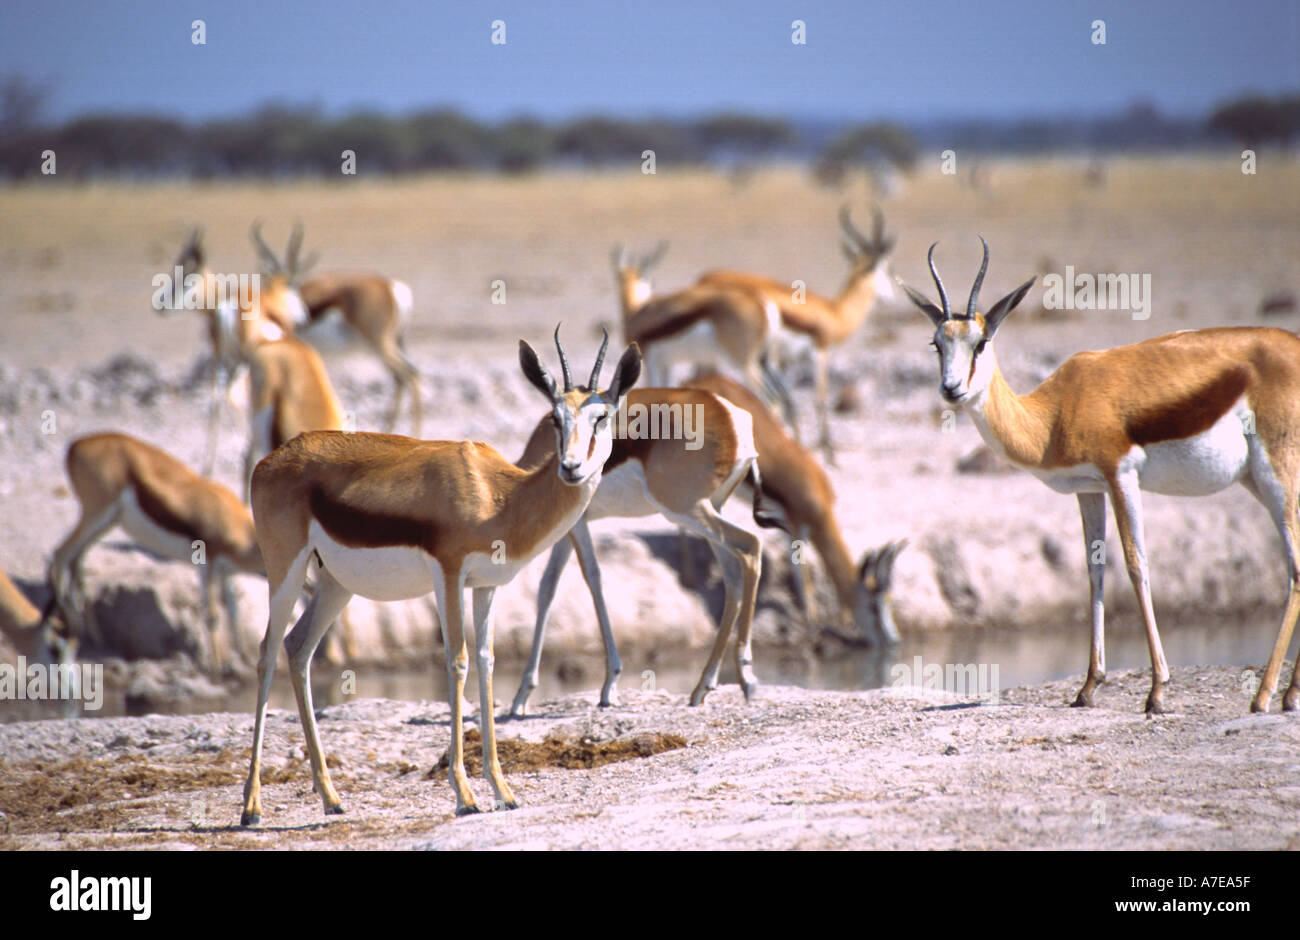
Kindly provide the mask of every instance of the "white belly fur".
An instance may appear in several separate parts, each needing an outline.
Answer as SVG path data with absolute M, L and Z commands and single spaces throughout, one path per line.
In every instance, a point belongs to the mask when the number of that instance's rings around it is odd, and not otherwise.
M 648 491 L 643 467 L 639 461 L 628 460 L 603 476 L 601 483 L 588 508 L 588 519 L 595 519 L 611 517 L 622 518 L 635 518 L 657 514 L 661 510 L 653 501 Z
M 340 584 L 354 594 L 378 601 L 393 601 L 422 597 L 433 591 L 443 578 L 443 569 L 438 561 L 421 549 L 410 546 L 391 546 L 376 548 L 355 548 L 343 545 L 331 538 L 317 520 L 312 519 L 309 526 L 309 545 L 320 555 L 325 567 Z M 464 559 L 461 587 L 502 586 L 510 581 L 537 554 L 547 550 L 571 529 L 588 505 L 581 500 L 535 547 L 528 557 L 496 561 L 506 552 L 472 553 Z M 585 486 L 595 487 L 597 481 L 589 481 Z
M 1244 429 L 1253 418 L 1247 403 L 1243 398 L 1211 428 L 1193 437 L 1134 447 L 1121 462 L 1121 470 L 1136 470 L 1142 490 L 1168 495 L 1199 496 L 1217 492 L 1241 480 L 1250 467 L 1251 441 Z M 1092 464 L 1049 470 L 1025 468 L 1055 491 L 1066 493 L 1107 492 L 1108 486 L 1100 471 Z
M 128 486 L 121 498 L 122 513 L 120 525 L 137 545 L 158 556 L 173 560 L 192 561 L 192 539 L 167 531 L 155 523 L 141 510 L 133 489 Z
M 671 372 L 674 366 L 687 364 L 717 369 L 731 360 L 721 351 L 712 324 L 707 321 L 699 321 L 682 332 L 655 342 L 648 349 L 648 354 L 655 366 L 656 378 L 664 384 L 671 384 Z

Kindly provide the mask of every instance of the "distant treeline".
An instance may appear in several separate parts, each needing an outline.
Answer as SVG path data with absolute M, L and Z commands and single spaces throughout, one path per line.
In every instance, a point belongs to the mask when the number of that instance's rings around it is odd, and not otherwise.
M 696 119 L 627 120 L 596 116 L 554 124 L 526 117 L 488 124 L 446 107 L 396 117 L 372 110 L 331 117 L 312 107 L 267 106 L 243 117 L 192 122 L 168 117 L 108 114 L 86 115 L 56 126 L 40 119 L 47 92 L 18 76 L 0 82 L 0 178 L 17 179 L 40 175 L 46 151 L 53 151 L 59 178 L 136 177 L 210 178 L 240 176 L 339 175 L 351 151 L 358 175 L 397 174 L 446 168 L 515 173 L 555 166 L 638 166 L 651 150 L 658 168 L 691 163 L 741 167 L 776 159 L 807 161 L 828 178 L 855 166 L 906 171 L 929 149 L 965 149 L 983 153 L 1030 153 L 1066 150 L 1101 152 L 1202 147 L 1225 139 L 1250 147 L 1292 144 L 1300 135 L 1300 95 L 1243 98 L 1223 104 L 1203 119 L 1170 118 L 1148 105 L 1136 105 L 1115 117 L 927 122 L 911 125 L 780 119 L 728 112 Z

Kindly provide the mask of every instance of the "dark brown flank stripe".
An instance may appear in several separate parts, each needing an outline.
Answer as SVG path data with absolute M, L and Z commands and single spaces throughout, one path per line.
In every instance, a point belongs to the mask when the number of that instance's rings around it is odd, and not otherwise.
M 610 456 L 604 464 L 602 474 L 608 475 L 619 466 L 630 459 L 634 459 L 644 464 L 648 454 L 657 441 L 647 436 L 635 439 L 623 438 L 615 436 Z
M 705 301 L 691 308 L 687 312 L 668 318 L 645 331 L 629 337 L 629 341 L 634 341 L 644 345 L 680 333 L 695 323 L 706 318 L 711 310 L 720 306 L 717 301 Z
M 421 549 L 432 557 L 436 554 L 437 534 L 432 525 L 400 516 L 368 512 L 337 502 L 318 485 L 311 488 L 309 495 L 309 504 L 312 515 L 334 540 L 350 548 L 380 548 L 396 546 L 407 546 Z
M 170 533 L 191 541 L 199 539 L 201 535 L 196 532 L 183 520 L 172 513 L 164 503 L 154 497 L 148 487 L 141 486 L 134 476 L 129 481 L 142 512 L 158 527 Z
M 1164 407 L 1136 416 L 1127 423 L 1126 430 L 1135 444 L 1143 446 L 1164 441 L 1186 439 L 1207 431 L 1241 398 L 1251 384 L 1252 370 L 1244 364 L 1239 363 L 1218 373 L 1203 389 L 1198 390 L 1185 399 L 1168 403 Z

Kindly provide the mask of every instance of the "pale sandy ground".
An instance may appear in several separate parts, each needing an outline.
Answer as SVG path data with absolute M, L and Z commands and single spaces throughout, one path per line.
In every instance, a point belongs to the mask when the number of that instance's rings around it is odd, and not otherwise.
M 300 779 L 268 802 L 267 824 L 299 827 L 282 836 L 207 831 L 233 820 L 251 722 L 246 714 L 25 725 L 0 729 L 6 761 L 114 759 L 153 739 L 166 742 L 160 766 L 184 779 L 201 765 L 222 778 L 174 805 L 161 795 L 109 814 L 111 825 L 165 827 L 127 840 L 260 845 L 265 840 L 398 844 L 710 845 L 735 836 L 737 845 L 852 845 L 1285 846 L 1292 838 L 1293 721 L 1247 717 L 1242 672 L 1265 661 L 1286 590 L 1276 536 L 1264 513 L 1243 490 L 1193 502 L 1149 496 L 1146 513 L 1155 600 L 1172 660 L 1180 649 L 1179 622 L 1212 622 L 1245 639 L 1232 667 L 1175 671 L 1175 715 L 1148 722 L 1138 714 L 1146 679 L 1124 678 L 1095 713 L 1062 709 L 1068 682 L 1011 694 L 1004 706 L 938 711 L 896 693 L 826 694 L 771 689 L 749 709 L 726 687 L 701 711 L 627 692 L 625 708 L 599 715 L 575 698 L 521 727 L 608 736 L 643 729 L 686 734 L 688 749 L 592 770 L 515 775 L 526 810 L 449 824 L 450 792 L 390 768 L 400 758 L 425 769 L 445 748 L 445 731 L 401 722 L 413 716 L 442 721 L 445 705 L 338 705 L 325 731 L 353 815 L 321 827 Z M 608 249 L 620 239 L 640 248 L 671 239 L 655 288 L 684 286 L 706 267 L 734 266 L 805 280 L 812 290 L 834 291 L 844 273 L 832 219 L 845 198 L 865 221 L 869 194 L 860 183 L 841 193 L 813 187 L 796 171 L 761 173 L 743 190 L 707 173 L 568 175 L 502 181 L 464 176 L 357 185 L 24 187 L 0 191 L 0 561 L 39 603 L 45 558 L 77 517 L 61 471 L 67 442 L 92 430 L 125 429 L 196 463 L 206 400 L 198 321 L 185 315 L 159 319 L 149 308 L 150 278 L 167 268 L 191 224 L 204 222 L 213 266 L 236 273 L 253 265 L 246 226 L 259 215 L 276 242 L 300 216 L 323 268 L 375 269 L 410 281 L 417 299 L 409 346 L 426 379 L 426 437 L 485 439 L 513 458 L 542 411 L 514 359 L 520 336 L 542 349 L 560 319 L 575 360 L 590 362 L 602 323 L 618 327 Z M 894 271 L 929 291 L 923 256 L 933 239 L 953 296 L 963 299 L 978 261 L 977 231 L 993 245 L 986 304 L 1030 274 L 1065 270 L 1151 273 L 1154 298 L 1149 321 L 1119 311 L 1044 318 L 1037 287 L 998 338 L 999 359 L 1013 386 L 1025 392 L 1069 354 L 1201 325 L 1266 323 L 1293 329 L 1297 313 L 1263 319 L 1258 304 L 1278 290 L 1300 291 L 1300 166 L 1269 158 L 1253 178 L 1224 158 L 1115 161 L 1106 188 L 1085 187 L 1083 161 L 996 165 L 991 187 L 974 192 L 937 173 L 920 175 L 884 207 L 898 244 Z M 961 475 L 955 465 L 980 442 L 964 415 L 946 433 L 924 318 L 900 304 L 884 307 L 833 359 L 834 379 L 857 403 L 834 418 L 840 519 L 853 554 L 898 537 L 913 541 L 896 566 L 895 611 L 904 634 L 955 633 L 998 625 L 1077 638 L 1077 673 L 1086 666 L 1086 579 L 1076 503 L 1024 475 Z M 684 589 L 673 569 L 678 547 L 661 522 L 600 522 L 594 529 L 615 630 L 630 664 L 652 654 L 700 657 L 714 630 L 705 594 Z M 163 659 L 148 674 L 174 698 L 201 689 L 179 660 L 196 630 L 197 578 L 185 564 L 161 565 L 111 537 L 88 558 L 89 587 L 116 652 Z M 430 600 L 378 606 L 358 600 L 352 606 L 367 663 L 428 662 L 435 624 Z M 790 605 L 783 542 L 771 538 L 757 634 L 759 676 L 770 675 L 773 650 L 802 651 L 807 638 Z M 326 352 L 332 377 L 361 429 L 376 428 L 389 396 L 382 371 L 364 356 Z M 599 645 L 580 576 L 568 571 L 559 591 L 544 668 Z M 499 596 L 497 662 L 518 662 L 531 635 L 539 559 Z M 252 644 L 265 626 L 265 583 L 241 579 L 241 627 Z M 236 487 L 243 436 L 242 414 L 227 415 L 217 477 Z M 1106 584 L 1112 626 L 1132 630 L 1134 604 L 1120 565 Z M 288 714 L 274 723 L 280 765 L 297 721 Z M 810 388 L 798 389 L 806 437 L 813 431 Z M 25 845 L 55 843 L 12 820 Z M 508 303 L 489 304 L 492 280 L 507 282 Z M 1090 824 L 1096 800 L 1106 804 L 1107 824 Z M 192 729 L 218 744 L 185 743 Z M 436 808 L 436 826 L 411 807 Z M 1111 524 L 1108 558 L 1121 557 Z M 356 721 L 356 742 L 337 730 Z
M 1116 675 L 1094 710 L 1070 709 L 1071 681 L 1005 691 L 996 705 L 918 689 L 838 693 L 772 687 L 747 706 L 733 685 L 718 692 L 700 708 L 687 708 L 682 695 L 630 692 L 621 708 L 597 710 L 591 693 L 546 703 L 537 718 L 498 725 L 502 739 L 641 746 L 677 734 L 686 746 L 589 769 L 541 768 L 505 771 L 522 808 L 457 818 L 449 784 L 426 777 L 448 746 L 445 704 L 370 700 L 320 710 L 320 728 L 346 815 L 325 818 L 313 793 L 296 712 L 272 712 L 265 755 L 262 828 L 237 827 L 251 734 L 245 714 L 33 722 L 0 726 L 0 823 L 0 849 L 121 848 L 752 849 L 756 848 L 1023 849 L 1300 849 L 1300 724 L 1293 715 L 1252 715 L 1234 669 L 1175 669 L 1167 694 L 1172 713 L 1152 719 L 1140 714 L 1148 680 L 1132 672 Z M 480 776 L 471 782 L 480 803 L 490 805 L 490 790 Z

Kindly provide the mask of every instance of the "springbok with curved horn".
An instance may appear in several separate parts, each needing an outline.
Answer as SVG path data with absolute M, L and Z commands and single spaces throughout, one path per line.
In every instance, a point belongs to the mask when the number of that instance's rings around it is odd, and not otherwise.
M 342 804 L 330 780 L 315 722 L 309 675 L 312 652 L 354 593 L 381 601 L 436 595 L 445 641 L 451 713 L 450 777 L 459 815 L 478 811 L 464 770 L 462 699 L 467 669 L 463 591 L 472 588 L 484 773 L 493 789 L 496 807 L 513 808 L 518 805 L 500 770 L 494 728 L 492 610 L 497 588 L 510 582 L 529 560 L 564 537 L 584 513 L 597 488 L 612 447 L 612 417 L 640 372 L 640 352 L 633 343 L 622 354 L 611 387 L 599 392 L 595 370 L 587 388 L 575 388 L 557 329 L 555 337 L 565 383 L 559 388 L 530 345 L 520 340 L 520 364 L 527 379 L 549 400 L 557 452 L 533 470 L 520 469 L 484 443 L 432 441 L 369 433 L 311 432 L 294 438 L 256 466 L 253 481 L 253 513 L 270 580 L 270 613 L 259 665 L 259 692 L 251 759 L 241 823 L 247 826 L 261 821 L 260 762 L 266 711 L 278 645 L 283 637 L 317 791 L 327 814 L 342 813 Z M 312 603 L 286 638 L 285 630 L 311 558 L 321 565 Z
M 844 342 L 857 331 L 880 298 L 887 302 L 893 298 L 892 282 L 889 274 L 889 257 L 897 240 L 884 235 L 884 219 L 879 207 L 873 206 L 872 236 L 867 237 L 853 224 L 848 205 L 843 205 L 839 215 L 842 237 L 841 246 L 850 264 L 849 274 L 839 293 L 833 299 L 807 291 L 796 293 L 791 283 L 732 270 L 707 271 L 697 282 L 702 285 L 743 287 L 756 292 L 779 309 L 781 321 L 776 347 L 796 355 L 813 355 L 815 368 L 820 445 L 828 461 L 834 460 L 829 421 L 829 353 L 832 348 Z
M 1074 354 L 1031 393 L 1017 396 L 1002 377 L 993 349 L 993 336 L 1035 281 L 1029 279 L 981 314 L 977 299 L 988 264 L 989 248 L 982 238 L 983 258 L 963 314 L 953 315 L 930 248 L 927 261 L 941 302 L 939 307 L 909 287 L 906 294 L 932 321 L 944 400 L 964 407 L 990 449 L 1038 477 L 1056 492 L 1077 494 L 1089 560 L 1105 540 L 1105 497 L 1110 496 L 1130 578 L 1143 615 L 1153 675 L 1145 710 L 1154 714 L 1163 711 L 1163 688 L 1169 676 L 1152 606 L 1143 524 L 1141 490 L 1187 496 L 1205 496 L 1239 482 L 1266 507 L 1281 537 L 1291 588 L 1277 639 L 1252 704 L 1252 711 L 1267 711 L 1300 608 L 1300 337 L 1280 329 L 1249 327 L 1213 328 L 1168 334 L 1131 345 Z M 1090 707 L 1096 687 L 1105 681 L 1103 563 L 1090 563 L 1092 639 L 1088 675 L 1073 704 Z M 1282 702 L 1285 710 L 1295 710 L 1300 701 L 1299 672 L 1295 670 Z
M 648 381 L 658 387 L 670 387 L 673 369 L 684 364 L 716 369 L 725 364 L 740 373 L 757 390 L 780 407 L 793 428 L 796 422 L 792 400 L 785 383 L 771 363 L 771 345 L 781 318 L 777 306 L 745 287 L 699 285 L 661 296 L 652 296 L 646 271 L 661 259 L 667 244 L 661 241 L 655 251 L 639 262 L 632 260 L 620 246 L 612 259 L 620 295 L 625 340 L 638 343 L 644 352 Z
M 402 281 L 368 273 L 329 273 L 302 280 L 296 290 L 305 310 L 303 320 L 296 324 L 303 338 L 310 340 L 313 329 L 337 313 L 347 328 L 344 334 L 350 342 L 357 342 L 378 357 L 393 378 L 394 392 L 391 408 L 385 422 L 385 431 L 391 431 L 396 424 L 404 394 L 409 390 L 412 404 L 413 435 L 419 437 L 422 423 L 422 393 L 419 371 L 405 354 L 403 334 L 413 307 L 413 295 L 409 285 Z M 295 280 L 317 260 L 317 254 L 305 262 L 299 260 L 303 233 L 300 222 L 293 230 L 284 266 L 259 236 L 256 242 L 264 271 L 272 275 L 287 270 L 293 271 Z
M 893 645 L 900 641 L 890 605 L 893 566 L 898 553 L 908 544 L 906 539 L 894 541 L 866 553 L 855 563 L 839 527 L 834 511 L 835 495 L 825 471 L 809 452 L 789 436 L 774 413 L 744 386 L 716 373 L 692 380 L 688 387 L 707 390 L 735 405 L 751 416 L 763 495 L 779 506 L 788 523 L 788 530 L 794 538 L 813 545 L 835 590 L 838 603 L 837 620 L 853 624 L 852 633 L 833 632 L 842 640 L 861 645 Z M 810 565 L 805 562 L 795 565 L 801 605 L 810 625 L 819 620 L 812 589 Z
M 717 684 L 719 665 L 734 627 L 736 634 L 736 671 L 746 699 L 751 699 L 758 685 L 752 667 L 751 633 L 761 566 L 761 543 L 756 535 L 722 518 L 718 510 L 742 481 L 758 488 L 759 472 L 751 422 L 746 412 L 707 390 L 650 388 L 630 391 L 616 425 L 629 433 L 616 435 L 595 496 L 567 539 L 555 542 L 539 587 L 537 620 L 530 655 L 509 714 L 525 715 L 528 697 L 536 687 L 546 626 L 560 574 L 575 548 L 593 600 L 605 650 L 606 672 L 599 705 L 615 704 L 616 684 L 622 669 L 602 591 L 600 572 L 587 523 L 604 517 L 632 518 L 661 514 L 683 530 L 705 537 L 719 562 L 725 586 L 724 611 L 709 659 L 689 700 L 697 706 Z M 555 454 L 550 422 L 544 419 L 535 429 L 517 465 L 526 469 L 537 467 Z M 761 527 L 783 526 L 781 515 L 760 497 L 753 504 L 753 519 Z M 679 433 L 690 423 L 698 434 L 688 441 L 683 433 L 672 434 L 672 415 L 676 413 Z

